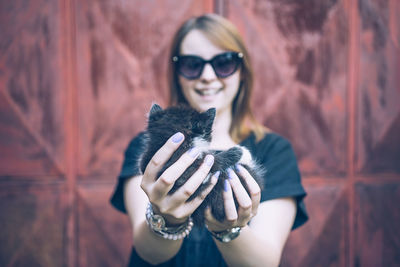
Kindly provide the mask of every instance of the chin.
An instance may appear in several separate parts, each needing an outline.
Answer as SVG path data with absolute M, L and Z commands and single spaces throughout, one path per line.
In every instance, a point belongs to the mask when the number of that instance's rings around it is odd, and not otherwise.
M 203 103 L 201 104 L 197 104 L 193 106 L 195 109 L 201 112 L 204 112 L 211 108 L 215 108 L 218 113 L 219 106 L 218 108 L 218 105 L 217 105 L 213 103 Z

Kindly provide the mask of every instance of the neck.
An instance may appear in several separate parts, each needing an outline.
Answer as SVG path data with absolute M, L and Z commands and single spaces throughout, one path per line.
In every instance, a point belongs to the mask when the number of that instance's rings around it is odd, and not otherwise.
M 229 148 L 235 145 L 235 144 L 231 137 L 229 133 L 230 126 L 232 122 L 231 108 L 228 109 L 219 111 L 216 115 L 213 126 L 212 139 L 211 145 L 210 145 L 212 149 L 219 149 L 224 150 Z

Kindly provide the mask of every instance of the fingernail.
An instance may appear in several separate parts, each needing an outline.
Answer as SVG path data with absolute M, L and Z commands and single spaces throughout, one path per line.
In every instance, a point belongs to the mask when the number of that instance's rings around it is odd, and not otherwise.
M 225 179 L 224 182 L 224 191 L 227 192 L 228 191 L 229 183 L 227 179 Z
M 172 142 L 177 143 L 178 143 L 183 140 L 184 136 L 182 133 L 179 132 L 175 134 L 172 136 Z
M 237 163 L 236 165 L 235 163 L 235 169 L 238 173 L 239 172 L 241 171 L 240 167 L 241 169 L 241 165 Z
M 232 179 L 234 176 L 235 175 L 232 169 L 230 168 L 227 170 L 229 179 Z
M 214 157 L 211 155 L 207 155 L 205 159 L 207 166 L 212 166 L 214 162 Z
M 194 147 L 192 148 L 188 151 L 188 154 L 193 158 L 195 158 L 199 153 L 199 149 L 195 147 Z
M 218 171 L 213 175 L 218 179 L 221 173 L 222 172 Z

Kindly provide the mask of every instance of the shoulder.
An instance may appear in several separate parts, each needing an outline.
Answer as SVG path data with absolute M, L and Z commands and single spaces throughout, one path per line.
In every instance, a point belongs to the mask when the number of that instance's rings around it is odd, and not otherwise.
M 293 150 L 292 146 L 288 140 L 284 137 L 274 132 L 267 132 L 261 140 L 257 141 L 254 134 L 252 134 L 246 139 L 242 143 L 242 145 L 248 148 L 255 157 L 260 158 L 264 158 L 267 156 L 285 153 L 293 154 Z
M 291 145 L 289 141 L 284 137 L 274 132 L 269 132 L 264 135 L 264 139 L 263 137 L 257 144 L 259 146 L 271 148 L 278 148 L 291 147 Z

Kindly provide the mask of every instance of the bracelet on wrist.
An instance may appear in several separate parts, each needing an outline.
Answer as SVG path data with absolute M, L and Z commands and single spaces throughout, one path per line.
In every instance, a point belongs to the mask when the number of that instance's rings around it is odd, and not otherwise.
M 193 225 L 193 221 L 191 217 L 184 223 L 180 225 L 172 227 L 166 227 L 165 219 L 160 215 L 154 214 L 154 212 L 150 201 L 147 206 L 146 213 L 146 221 L 149 227 L 153 232 L 162 237 L 166 239 L 173 240 L 179 240 L 185 238 L 189 234 L 192 229 Z
M 222 231 L 218 231 L 218 232 L 210 230 L 207 228 L 213 237 L 219 241 L 225 243 L 227 243 L 235 239 L 239 236 L 241 231 L 241 227 L 235 227 Z

